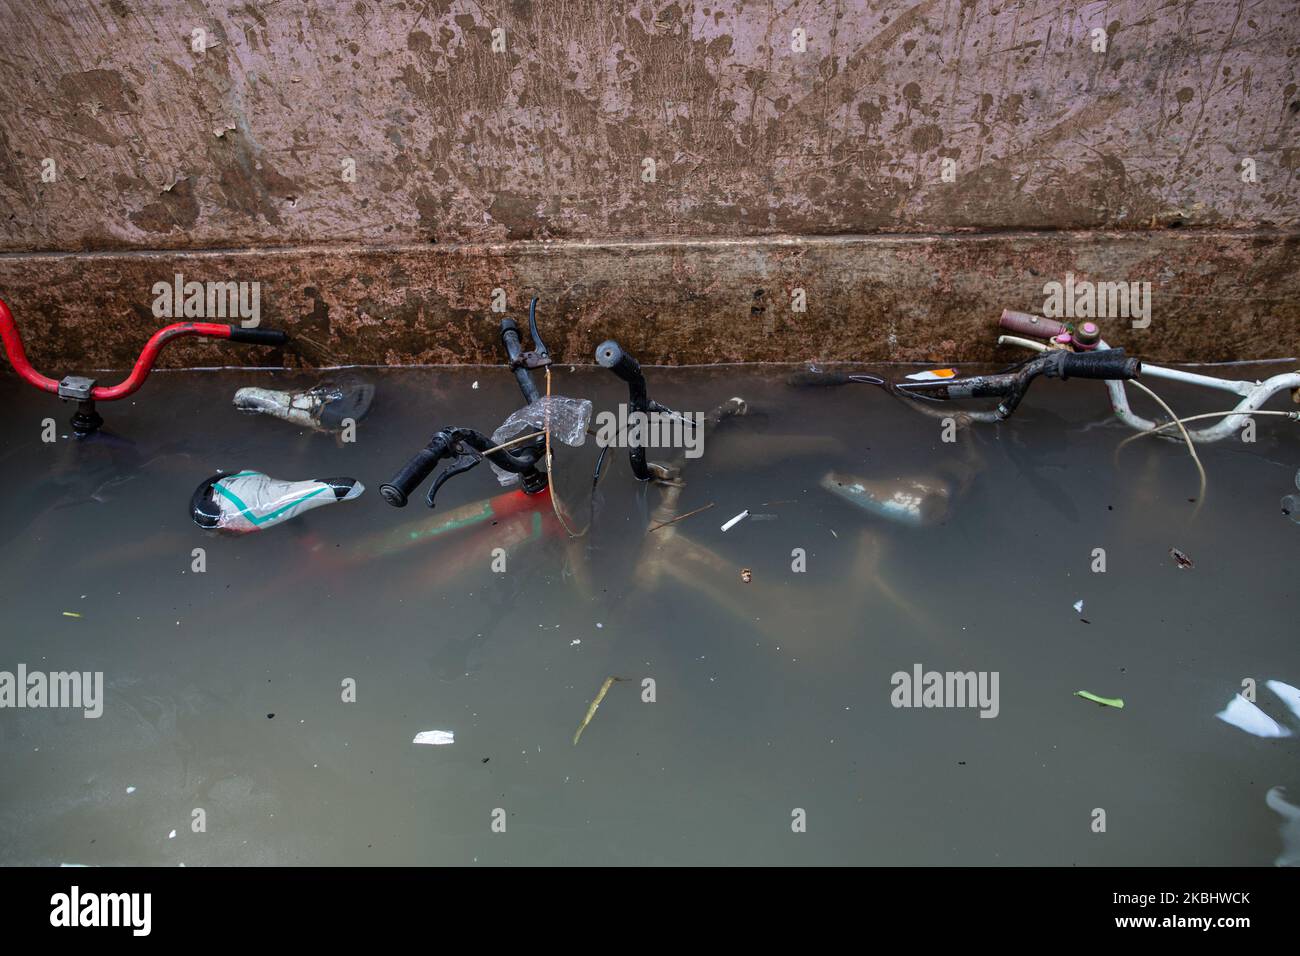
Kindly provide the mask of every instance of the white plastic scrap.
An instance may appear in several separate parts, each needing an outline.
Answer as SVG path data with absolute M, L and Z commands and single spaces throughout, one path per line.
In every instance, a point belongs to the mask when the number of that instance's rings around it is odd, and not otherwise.
M 740 513 L 729 520 L 721 526 L 721 531 L 726 532 L 737 524 L 749 515 L 748 509 Z
M 1084 602 L 1082 598 L 1073 604 L 1074 610 L 1078 613 L 1082 613 Z
M 454 732 L 435 730 L 418 732 L 412 741 L 414 744 L 437 745 L 448 745 L 454 743 Z
M 1267 792 L 1265 802 L 1269 807 L 1283 817 L 1284 822 L 1280 830 L 1285 850 L 1275 861 L 1274 866 L 1291 867 L 1300 866 L 1300 808 L 1285 799 L 1285 788 L 1276 785 Z
M 1215 715 L 1219 719 L 1253 735 L 1263 738 L 1283 738 L 1292 736 L 1291 730 L 1279 724 L 1265 713 L 1256 705 L 1248 700 L 1240 694 L 1236 694 L 1224 710 Z
M 1269 679 L 1265 684 L 1287 707 L 1296 718 L 1300 720 L 1300 689 L 1280 681 Z

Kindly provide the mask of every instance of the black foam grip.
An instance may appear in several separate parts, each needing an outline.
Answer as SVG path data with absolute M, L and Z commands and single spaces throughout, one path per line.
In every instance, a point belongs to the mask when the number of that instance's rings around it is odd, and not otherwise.
M 1125 355 L 1120 348 L 1082 353 L 1063 353 L 1060 369 L 1062 379 L 1073 377 L 1104 380 L 1128 380 L 1138 377 L 1141 371 L 1141 363 L 1139 359 Z
M 380 489 L 381 494 L 388 503 L 396 507 L 404 507 L 410 494 L 429 476 L 447 451 L 447 444 L 443 436 L 439 435 L 426 447 L 415 454 L 390 481 L 382 485 Z
M 271 346 L 284 346 L 289 338 L 285 332 L 277 330 L 249 329 L 238 327 L 231 327 L 230 341 L 245 344 Z

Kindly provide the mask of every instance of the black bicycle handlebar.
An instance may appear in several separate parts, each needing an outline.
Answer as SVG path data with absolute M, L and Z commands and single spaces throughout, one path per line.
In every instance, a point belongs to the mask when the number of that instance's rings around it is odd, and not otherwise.
M 521 475 L 525 492 L 534 493 L 545 486 L 546 478 L 535 466 L 543 453 L 542 447 L 535 443 L 523 446 L 519 451 L 497 448 L 489 437 L 474 429 L 450 426 L 436 433 L 427 446 L 419 451 L 386 483 L 380 486 L 380 494 L 393 507 L 405 507 L 410 496 L 434 470 L 442 459 L 450 457 L 469 459 L 463 463 L 453 465 L 435 479 L 426 500 L 429 507 L 435 507 L 436 491 L 450 478 L 473 468 L 485 458 L 506 471 Z
M 530 404 L 539 400 L 541 396 L 531 377 L 530 370 L 550 365 L 552 361 L 549 352 L 542 339 L 537 325 L 536 308 L 539 300 L 534 296 L 529 305 L 529 328 L 534 344 L 533 351 L 524 351 L 518 326 L 512 319 L 506 318 L 501 321 L 501 336 L 510 361 L 510 366 L 526 402 Z
M 426 446 L 409 459 L 391 480 L 380 487 L 381 496 L 393 507 L 404 507 L 412 494 L 429 476 L 444 458 L 465 459 L 454 463 L 434 479 L 426 499 L 429 508 L 435 507 L 436 493 L 447 480 L 476 466 L 485 458 L 503 470 L 521 475 L 524 492 L 533 494 L 547 487 L 547 477 L 535 467 L 544 453 L 544 442 L 540 437 L 513 450 L 496 448 L 491 438 L 471 428 L 449 427 L 438 431 Z M 502 341 L 510 361 L 510 366 L 526 403 L 533 404 L 541 397 L 529 371 L 551 365 L 551 357 L 539 333 L 536 317 L 537 297 L 530 302 L 529 324 L 534 346 L 532 351 L 524 351 L 518 326 L 511 318 L 502 319 L 500 328 Z
M 646 382 L 639 363 L 614 340 L 607 340 L 597 347 L 595 355 L 598 364 L 612 372 L 629 386 L 629 415 L 638 412 L 645 414 L 659 406 L 649 400 Z M 643 445 L 637 444 L 629 446 L 629 457 L 634 475 L 638 480 L 645 481 L 652 477 L 646 462 L 646 451 Z
M 389 504 L 398 507 L 404 507 L 407 503 L 410 494 L 423 483 L 436 467 L 438 463 L 450 451 L 450 436 L 445 430 L 436 434 L 426 447 L 420 450 L 386 483 L 381 485 L 380 493 Z
M 1044 352 L 1008 372 L 947 380 L 900 383 L 892 387 L 900 393 L 908 396 L 944 400 L 997 397 L 1003 399 L 992 414 L 974 414 L 983 420 L 1003 421 L 1012 414 L 1035 378 L 1041 375 L 1064 380 L 1073 377 L 1100 380 L 1131 380 L 1141 374 L 1141 361 L 1125 355 L 1123 349 L 1110 349 L 1095 352 L 1077 353 L 1061 350 Z

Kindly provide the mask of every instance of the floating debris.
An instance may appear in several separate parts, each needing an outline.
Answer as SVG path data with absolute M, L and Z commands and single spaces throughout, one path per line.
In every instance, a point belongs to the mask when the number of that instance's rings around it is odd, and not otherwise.
M 1171 547 L 1169 552 L 1171 557 L 1174 559 L 1179 569 L 1183 569 L 1192 568 L 1194 565 L 1193 561 L 1183 552 L 1177 548 Z
M 1270 717 L 1254 703 L 1238 693 L 1230 700 L 1225 709 L 1215 715 L 1219 719 L 1248 733 L 1261 738 L 1284 738 L 1292 736 L 1292 731 Z
M 1081 614 L 1084 606 L 1084 601 L 1081 599 L 1074 603 L 1073 607 L 1076 612 Z
M 726 532 L 737 524 L 749 515 L 748 509 L 732 518 L 721 526 L 721 531 Z
M 1285 788 L 1275 785 L 1266 794 L 1265 801 L 1268 806 L 1284 818 L 1284 823 L 1281 829 L 1284 851 L 1275 861 L 1275 866 L 1288 867 L 1300 866 L 1300 808 L 1286 800 L 1284 796 Z
M 82 614 L 75 612 L 71 612 L 65 611 L 62 612 L 63 616 L 73 618 L 81 618 Z
M 1300 720 L 1300 689 L 1280 681 L 1271 679 L 1266 681 L 1266 685 L 1287 707 L 1296 718 Z
M 575 733 L 573 740 L 573 746 L 577 745 L 582 734 L 592 719 L 611 686 L 615 683 L 629 680 L 629 678 L 611 676 L 604 681 L 598 693 L 590 705 L 583 720 Z
M 751 583 L 752 577 L 752 570 L 749 568 L 742 568 L 740 573 L 742 582 L 747 583 L 745 584 Z
M 449 745 L 454 743 L 454 733 L 440 730 L 431 730 L 417 733 L 413 740 L 413 744 L 434 745 Z
M 652 532 L 707 510 L 715 506 L 715 501 L 687 513 L 655 525 L 648 529 L 648 532 Z
M 1075 695 L 1098 704 L 1119 709 L 1124 709 L 1124 703 L 1123 699 L 1115 698 L 1104 698 L 1083 690 L 1075 691 Z

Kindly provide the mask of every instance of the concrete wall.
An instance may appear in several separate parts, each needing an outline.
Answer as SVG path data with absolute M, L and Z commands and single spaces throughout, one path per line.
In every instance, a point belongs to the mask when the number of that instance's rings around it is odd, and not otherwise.
M 1141 0 L 1072 4 L 1041 0 L 799 0 L 614 3 L 591 0 L 458 0 L 224 4 L 199 0 L 5 0 L 0 17 L 8 41 L 0 57 L 0 287 L 41 363 L 124 366 L 154 324 L 151 287 L 181 271 L 187 279 L 261 281 L 265 321 L 324 338 L 342 361 L 497 361 L 491 291 L 503 287 L 513 313 L 539 292 L 555 349 L 567 361 L 588 361 L 595 341 L 614 334 L 648 361 L 990 358 L 993 321 L 1002 306 L 1039 310 L 1046 280 L 1150 281 L 1153 324 L 1144 331 L 1109 322 L 1110 336 L 1151 357 L 1225 359 L 1296 353 L 1300 25 L 1294 0 Z M 176 361 L 216 361 L 215 345 L 176 352 Z M 793 289 L 806 290 L 807 312 L 791 311 Z M 1243 181 L 1243 159 L 1254 161 L 1254 182 Z

